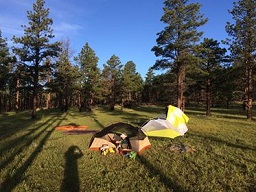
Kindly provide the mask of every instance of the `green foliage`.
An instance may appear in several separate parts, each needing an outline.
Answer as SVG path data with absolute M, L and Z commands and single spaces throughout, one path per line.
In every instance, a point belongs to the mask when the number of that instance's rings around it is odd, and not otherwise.
M 9 50 L 7 46 L 7 39 L 2 38 L 2 33 L 0 29 L 0 91 L 4 91 L 6 88 L 7 83 L 8 79 L 8 74 L 10 71 L 10 64 L 12 60 L 11 56 L 10 55 Z
M 62 44 L 62 49 L 60 53 L 55 67 L 54 74 L 54 78 L 52 82 L 48 85 L 52 88 L 52 92 L 57 94 L 58 96 L 59 106 L 62 110 L 66 110 L 69 105 L 70 107 L 70 103 L 76 86 L 77 80 L 79 76 L 78 68 L 71 63 L 70 59 L 72 52 L 71 54 L 70 47 L 70 42 L 68 41 L 63 41 Z
M 49 13 L 49 9 L 44 8 L 45 0 L 37 0 L 33 5 L 33 11 L 28 11 L 27 14 L 28 21 L 29 26 L 23 25 L 24 31 L 24 36 L 20 37 L 14 37 L 13 39 L 14 43 L 23 45 L 20 47 L 13 48 L 15 53 L 20 56 L 21 61 L 32 62 L 33 65 L 38 65 L 48 56 L 52 57 L 53 56 L 57 56 L 58 50 L 59 52 L 59 47 L 60 43 L 58 42 L 53 43 L 49 43 L 54 36 L 53 31 L 49 26 L 53 24 L 53 20 L 50 18 L 48 18 Z
M 169 69 L 170 67 L 175 68 L 175 65 L 179 65 L 178 60 L 184 60 L 188 53 L 193 47 L 195 43 L 199 41 L 201 36 L 202 36 L 202 32 L 198 32 L 197 29 L 200 26 L 204 25 L 207 21 L 207 19 L 203 19 L 203 15 L 199 14 L 200 4 L 196 3 L 187 4 L 188 0 L 177 1 L 175 0 L 168 0 L 164 2 L 164 13 L 161 20 L 166 26 L 163 31 L 159 32 L 157 40 L 157 46 L 153 47 L 151 51 L 154 51 L 156 56 L 160 56 L 163 58 L 157 61 L 154 67 L 157 68 L 165 68 Z M 182 62 L 183 66 L 186 63 Z
M 27 14 L 28 22 L 28 26 L 23 25 L 24 31 L 24 35 L 21 37 L 13 37 L 14 44 L 21 44 L 21 46 L 18 46 L 13 49 L 14 53 L 18 56 L 22 62 L 28 62 L 32 72 L 31 73 L 33 88 L 33 102 L 32 118 L 36 118 L 37 98 L 38 90 L 39 86 L 38 84 L 41 74 L 46 67 L 41 67 L 48 56 L 49 57 L 56 57 L 60 48 L 60 43 L 58 42 L 50 43 L 50 39 L 54 38 L 53 31 L 50 27 L 53 23 L 53 20 L 50 18 L 48 18 L 49 13 L 49 9 L 44 8 L 45 0 L 37 0 L 33 5 L 33 11 L 28 11 Z
M 102 81 L 104 85 L 103 95 L 106 99 L 106 100 L 109 105 L 110 110 L 114 110 L 114 107 L 117 100 L 121 95 L 121 85 L 122 81 L 121 76 L 121 70 L 123 66 L 122 65 L 120 60 L 118 56 L 114 55 L 113 54 L 109 60 L 108 60 L 106 64 L 103 65 L 102 77 Z
M 123 95 L 124 99 L 129 100 L 140 100 L 140 93 L 142 90 L 142 83 L 143 81 L 140 75 L 136 70 L 136 66 L 132 61 L 128 61 L 124 66 L 122 73 L 122 83 Z
M 87 108 L 91 109 L 91 105 L 100 98 L 101 83 L 100 80 L 100 69 L 96 66 L 98 66 L 98 60 L 99 60 L 94 51 L 89 45 L 90 44 L 86 43 L 79 54 L 78 53 L 78 57 L 74 57 L 79 66 L 81 74 L 81 85 L 82 89 L 81 93 L 83 102 L 86 106 Z
M 186 113 L 190 119 L 188 124 L 189 130 L 184 137 L 178 137 L 174 139 L 160 138 L 150 138 L 152 147 L 144 151 L 141 155 L 136 157 L 135 161 L 118 154 L 110 154 L 104 157 L 97 151 L 92 151 L 88 149 L 92 133 L 114 122 L 127 122 L 139 126 L 149 119 L 155 117 L 164 112 L 164 107 L 152 106 L 144 106 L 134 109 L 125 109 L 121 111 L 118 107 L 114 112 L 98 108 L 90 112 L 81 112 L 70 110 L 66 113 L 62 113 L 52 110 L 45 110 L 39 111 L 37 120 L 30 120 L 26 111 L 18 114 L 8 113 L 0 115 L 0 184 L 0 191 L 70 191 L 70 187 L 79 191 L 238 191 L 256 191 L 256 178 L 255 159 L 256 154 L 255 129 L 255 122 L 247 121 L 236 109 L 228 110 L 213 108 L 211 117 L 206 117 L 202 109 L 187 109 Z M 90 133 L 79 135 L 68 135 L 59 130 L 55 130 L 56 126 L 69 124 L 88 125 Z M 170 146 L 180 143 L 195 149 L 191 152 L 175 153 L 170 151 Z
M 253 72 L 256 66 L 255 58 L 256 44 L 256 33 L 255 35 L 256 27 L 256 6 L 255 1 L 251 0 L 240 0 L 234 3 L 233 10 L 229 11 L 232 15 L 235 23 L 227 22 L 226 30 L 231 39 L 227 39 L 226 43 L 230 44 L 230 50 L 233 57 L 236 62 L 241 63 L 245 72 L 245 80 L 246 84 L 244 88 L 245 92 L 246 102 L 247 118 L 252 120 L 253 96 L 253 88 L 254 84 L 253 77 L 254 73 Z
M 194 3 L 188 4 L 188 0 L 183 0 L 179 1 L 175 0 L 165 0 L 164 3 L 164 13 L 161 20 L 166 26 L 162 31 L 158 33 L 157 46 L 154 46 L 152 49 L 157 57 L 161 57 L 161 59 L 157 60 L 153 68 L 156 69 L 165 69 L 172 70 L 177 76 L 177 90 L 177 105 L 180 109 L 184 107 L 184 97 L 185 85 L 186 67 L 194 63 L 195 58 L 193 54 L 194 49 L 196 44 L 200 39 L 203 33 L 198 31 L 198 27 L 203 25 L 208 21 L 199 13 L 200 6 L 198 3 Z

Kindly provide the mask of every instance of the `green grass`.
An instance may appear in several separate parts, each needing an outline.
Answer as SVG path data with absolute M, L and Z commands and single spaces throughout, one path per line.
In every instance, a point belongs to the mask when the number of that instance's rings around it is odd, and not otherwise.
M 236 109 L 229 110 L 219 109 L 213 109 L 212 117 L 205 117 L 203 112 L 198 109 L 187 109 L 186 113 L 190 119 L 188 124 L 189 130 L 184 137 L 178 137 L 174 139 L 160 138 L 150 138 L 153 147 L 144 151 L 135 161 L 118 154 L 110 154 L 104 157 L 98 152 L 87 149 L 93 133 L 78 135 L 66 135 L 54 129 L 56 126 L 69 124 L 88 125 L 90 130 L 99 130 L 108 125 L 115 122 L 126 122 L 138 126 L 142 125 L 146 120 L 155 117 L 164 112 L 164 107 L 150 106 L 133 109 L 127 109 L 110 112 L 99 107 L 91 112 L 84 112 L 80 113 L 72 109 L 65 114 L 54 110 L 38 112 L 38 120 L 31 120 L 28 111 L 19 114 L 9 113 L 0 115 L 0 180 L 1 186 L 0 191 L 82 191 L 187 191 L 242 191 L 256 191 L 256 122 L 246 120 L 244 115 Z M 182 143 L 187 146 L 194 146 L 195 152 L 179 153 L 171 153 L 170 146 L 178 143 Z

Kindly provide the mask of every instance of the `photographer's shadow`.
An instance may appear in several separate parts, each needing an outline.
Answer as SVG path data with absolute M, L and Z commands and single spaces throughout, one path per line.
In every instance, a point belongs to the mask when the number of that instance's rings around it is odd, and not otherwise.
M 64 178 L 62 182 L 61 189 L 62 192 L 79 192 L 80 190 L 80 186 L 78 169 L 78 165 L 77 160 L 83 156 L 83 154 L 79 147 L 75 146 L 71 146 L 65 154 L 65 161 L 66 159 L 64 174 Z

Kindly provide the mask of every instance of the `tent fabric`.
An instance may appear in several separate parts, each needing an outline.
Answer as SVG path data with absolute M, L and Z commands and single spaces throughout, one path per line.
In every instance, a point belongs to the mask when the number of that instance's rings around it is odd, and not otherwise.
M 170 105 L 169 104 L 166 118 L 160 118 L 152 119 L 147 122 L 143 125 L 141 129 L 147 136 L 158 137 L 162 137 L 175 138 L 175 137 L 184 135 L 187 131 L 188 129 L 186 125 L 189 119 L 180 109 Z
M 182 133 L 184 134 L 188 129 L 187 128 L 186 124 L 188 123 L 189 119 L 187 115 L 180 109 L 174 106 L 170 105 L 168 106 L 168 110 L 166 118 L 170 123 Z
M 143 150 L 144 150 L 150 147 L 151 145 L 149 141 L 147 136 L 138 128 L 126 123 L 118 122 L 120 123 L 115 123 L 108 126 L 103 129 L 97 133 L 93 135 L 89 147 L 89 149 L 96 150 L 100 150 L 100 146 L 101 147 L 106 144 L 110 147 L 117 149 L 116 148 L 116 141 L 120 141 L 122 140 L 121 136 L 124 132 L 127 136 L 128 142 L 128 148 L 132 150 L 138 152 L 136 153 L 141 154 Z
M 139 155 L 140 155 L 142 151 L 151 147 L 150 141 L 149 141 L 148 137 L 146 137 L 143 139 L 138 139 L 138 137 L 131 137 L 133 138 L 129 138 L 130 143 L 131 147 L 134 151 L 137 151 Z
M 107 139 L 99 138 L 94 138 L 93 142 L 91 144 L 90 149 L 95 150 L 99 150 L 101 146 L 105 144 L 112 148 L 116 148 L 116 147 L 112 142 L 105 140 Z

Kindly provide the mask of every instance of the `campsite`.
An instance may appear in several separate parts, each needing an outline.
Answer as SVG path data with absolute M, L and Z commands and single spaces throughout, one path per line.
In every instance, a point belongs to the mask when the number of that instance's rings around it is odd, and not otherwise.
M 12 113 L 1 114 L 0 131 L 0 144 L 1 148 L 0 173 L 1 191 L 256 191 L 256 174 L 255 159 L 256 155 L 255 122 L 246 120 L 244 116 L 238 108 L 230 109 L 224 109 L 216 108 L 212 109 L 213 115 L 207 118 L 202 109 L 187 108 L 185 112 L 190 119 L 188 123 L 188 131 L 182 136 L 174 138 L 149 138 L 152 147 L 145 150 L 133 160 L 117 153 L 103 155 L 98 151 L 90 150 L 89 145 L 93 135 L 112 123 L 123 122 L 131 124 L 138 127 L 150 119 L 156 117 L 164 112 L 164 106 L 141 106 L 133 109 L 126 108 L 122 110 L 118 108 L 114 111 L 109 111 L 103 108 L 99 107 L 90 112 L 79 112 L 74 108 L 62 113 L 58 110 L 44 110 L 38 111 L 39 119 L 31 119 L 28 112 Z M 68 134 L 64 131 L 54 129 L 59 125 L 75 125 L 88 126 L 87 131 L 75 132 Z M 175 150 L 174 146 L 178 146 L 182 143 L 188 150 L 184 152 Z
M 206 0 L 143 0 L 117 1 L 106 0 L 64 1 L 26 0 L 1 1 L 0 12 L 0 192 L 148 192 L 256 192 L 256 123 L 255 119 L 256 61 L 256 5 L 255 0 L 210 1 Z

